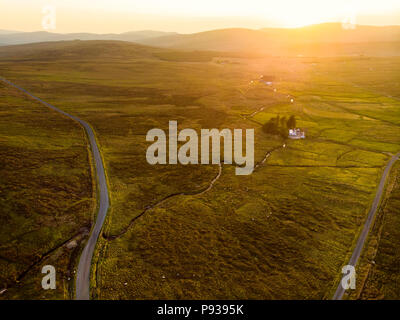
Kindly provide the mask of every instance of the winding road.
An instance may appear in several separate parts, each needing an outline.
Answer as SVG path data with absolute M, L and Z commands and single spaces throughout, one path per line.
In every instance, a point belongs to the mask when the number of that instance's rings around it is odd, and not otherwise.
M 376 195 L 366 221 L 363 229 L 359 237 L 355 248 L 348 264 L 355 267 L 357 264 L 366 241 L 369 232 L 373 225 L 374 218 L 379 206 L 385 186 L 386 181 L 392 167 L 395 162 L 400 159 L 400 152 L 391 158 L 386 167 L 381 178 L 380 183 L 377 190 Z M 346 290 L 342 287 L 341 280 L 334 295 L 332 300 L 341 300 Z
M 75 116 L 69 114 L 35 96 L 26 90 L 5 79 L 0 76 L 0 81 L 1 81 L 15 88 L 45 106 L 79 123 L 84 129 L 88 137 L 94 161 L 95 161 L 97 180 L 97 188 L 99 196 L 98 211 L 96 222 L 88 241 L 81 255 L 78 267 L 76 281 L 76 300 L 89 300 L 90 296 L 89 292 L 90 286 L 90 272 L 93 253 L 109 207 L 109 202 L 108 189 L 106 180 L 104 167 L 100 153 L 93 130 L 88 123 Z

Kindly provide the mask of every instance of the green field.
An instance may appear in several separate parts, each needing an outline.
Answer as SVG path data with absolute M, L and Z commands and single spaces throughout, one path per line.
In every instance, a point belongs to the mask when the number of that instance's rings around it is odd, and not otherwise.
M 105 164 L 111 192 L 111 208 L 93 260 L 92 297 L 99 299 L 310 299 L 331 298 L 340 277 L 341 266 L 348 260 L 373 198 L 384 167 L 392 154 L 400 150 L 400 58 L 346 57 L 322 58 L 249 57 L 217 53 L 181 52 L 110 41 L 73 41 L 4 48 L 0 48 L 0 75 L 23 87 L 44 100 L 90 123 L 96 132 Z M 221 176 L 207 193 L 201 193 L 218 174 L 218 166 L 149 165 L 146 160 L 146 133 L 153 128 L 167 129 L 169 120 L 177 120 L 180 128 L 254 128 L 256 135 L 255 147 L 256 163 L 261 162 L 267 153 L 274 150 L 269 158 L 251 176 L 236 176 L 233 165 L 223 165 Z M 308 138 L 299 142 L 265 134 L 260 127 L 276 115 L 288 117 L 295 114 L 299 126 L 305 129 Z M 71 122 L 67 130 L 77 129 L 81 148 L 79 166 L 72 165 L 74 171 L 89 170 L 83 133 Z M 265 73 L 276 78 L 273 88 L 254 81 Z M 77 193 L 77 199 L 67 198 L 71 203 L 91 197 L 86 183 L 85 193 Z M 91 214 L 89 202 L 80 202 L 87 210 L 72 212 L 89 218 Z M 167 196 L 185 192 L 163 201 Z M 11 106 L 2 100 L 3 108 Z

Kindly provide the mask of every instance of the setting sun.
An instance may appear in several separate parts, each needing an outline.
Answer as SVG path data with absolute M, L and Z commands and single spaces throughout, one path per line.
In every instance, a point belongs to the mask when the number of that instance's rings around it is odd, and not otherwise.
M 1 28 L 15 30 L 39 30 L 43 6 L 52 4 L 57 10 L 58 32 L 79 32 L 83 31 L 101 33 L 148 29 L 186 33 L 202 31 L 213 29 L 237 27 L 257 29 L 267 27 L 297 27 L 312 24 L 327 22 L 341 22 L 345 20 L 350 20 L 358 24 L 371 25 L 393 25 L 400 24 L 400 2 L 395 0 L 383 0 L 378 2 L 369 0 L 361 1 L 329 0 L 325 1 L 313 0 L 296 1 L 290 0 L 271 1 L 259 0 L 237 1 L 222 0 L 186 1 L 173 0 L 169 1 L 152 0 L 144 1 L 132 1 L 124 0 L 106 1 L 72 0 L 67 2 L 59 0 L 44 1 L 42 0 L 33 2 L 25 0 L 1 0 L 0 5 Z M 22 2 L 25 10 L 20 10 Z

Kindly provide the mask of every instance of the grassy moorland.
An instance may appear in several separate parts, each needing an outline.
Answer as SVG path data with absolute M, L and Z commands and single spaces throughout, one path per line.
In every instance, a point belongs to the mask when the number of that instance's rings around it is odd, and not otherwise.
M 199 298 L 306 299 L 330 298 L 340 277 L 341 266 L 348 260 L 371 203 L 383 169 L 392 152 L 400 151 L 400 102 L 394 98 L 400 96 L 399 80 L 400 58 L 339 57 L 335 58 L 281 58 L 209 53 L 169 51 L 119 42 L 90 42 L 74 41 L 68 42 L 5 48 L 0 48 L 0 74 L 22 86 L 49 102 L 89 122 L 95 129 L 105 161 L 111 196 L 111 209 L 108 215 L 103 236 L 98 244 L 93 265 L 93 297 L 101 299 Z M 177 120 L 180 128 L 254 128 L 256 133 L 255 151 L 257 163 L 261 162 L 267 153 L 274 150 L 265 163 L 249 176 L 236 176 L 233 165 L 223 165 L 222 173 L 209 192 L 201 193 L 218 174 L 218 166 L 150 166 L 146 161 L 146 132 L 153 128 L 167 129 L 169 120 Z M 295 114 L 299 126 L 307 130 L 307 140 L 289 141 L 263 133 L 262 125 L 276 115 L 288 117 Z M 274 89 L 256 81 L 262 73 L 275 76 Z M 164 200 L 168 195 L 184 193 Z
M 79 245 L 85 234 L 89 230 L 95 203 L 86 140 L 83 130 L 78 125 L 19 93 L 14 89 L 0 82 L 0 169 L 1 173 L 0 196 L 0 290 L 7 289 L 0 297 L 2 299 L 40 299 L 44 298 L 59 299 L 69 298 L 73 287 L 73 268 L 80 249 Z M 55 265 L 57 273 L 57 290 L 44 291 L 41 286 L 41 270 L 43 265 Z

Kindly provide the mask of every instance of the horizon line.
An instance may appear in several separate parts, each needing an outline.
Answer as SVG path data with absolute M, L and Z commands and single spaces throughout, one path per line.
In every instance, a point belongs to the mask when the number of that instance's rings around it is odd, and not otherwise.
M 25 31 L 5 29 L 0 29 L 0 31 L 13 32 L 7 35 L 25 33 L 36 33 L 40 32 L 47 33 L 68 35 L 69 34 L 81 34 L 85 33 L 88 34 L 105 35 L 109 34 L 118 35 L 134 32 L 155 32 L 172 33 L 186 35 L 195 34 L 220 30 L 231 30 L 233 29 L 258 31 L 268 29 L 275 29 L 292 30 L 305 28 L 314 26 L 329 25 L 342 25 L 344 22 L 322 22 L 320 23 L 306 24 L 301 26 L 291 27 L 283 27 L 285 26 L 277 27 L 265 27 L 257 28 L 235 27 L 231 27 L 211 29 L 195 32 L 190 32 L 186 33 L 175 31 L 163 31 L 155 29 L 144 29 L 130 30 L 117 33 L 115 32 L 100 32 L 102 33 L 86 31 L 72 32 L 61 32 L 42 30 Z M 369 24 L 354 24 L 355 26 L 360 27 L 374 27 L 378 28 L 393 27 L 400 27 L 400 23 L 398 24 L 379 25 Z

